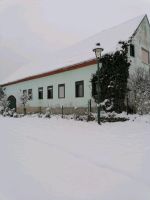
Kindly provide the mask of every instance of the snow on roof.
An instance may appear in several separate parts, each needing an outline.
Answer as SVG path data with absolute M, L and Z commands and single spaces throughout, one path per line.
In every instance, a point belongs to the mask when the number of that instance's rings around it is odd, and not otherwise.
M 96 43 L 100 42 L 102 48 L 104 48 L 103 54 L 115 51 L 117 49 L 119 40 L 120 41 L 125 41 L 127 40 L 133 35 L 140 24 L 144 17 L 144 15 L 135 18 L 119 25 L 109 29 L 103 31 L 78 43 L 70 47 L 60 51 L 52 55 L 50 55 L 49 60 L 49 65 L 45 67 L 39 64 L 31 64 L 27 66 L 22 67 L 13 74 L 3 81 L 1 84 L 4 84 L 23 79 L 24 78 L 29 77 L 47 72 L 60 68 L 65 67 L 86 61 L 91 60 L 95 58 L 94 52 L 92 51 Z

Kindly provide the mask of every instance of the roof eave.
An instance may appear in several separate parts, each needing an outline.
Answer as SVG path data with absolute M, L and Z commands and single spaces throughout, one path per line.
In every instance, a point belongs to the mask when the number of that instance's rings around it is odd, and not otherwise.
M 78 63 L 68 66 L 64 67 L 58 69 L 43 73 L 31 76 L 30 76 L 17 80 L 5 83 L 6 84 L 1 84 L 1 87 L 3 87 L 15 84 L 22 82 L 23 82 L 27 81 L 41 78 L 49 76 L 56 74 L 61 73 L 68 71 L 69 71 L 81 68 L 86 67 L 90 65 L 96 64 L 96 59 L 92 59 Z
M 132 40 L 136 34 L 144 19 L 147 18 L 147 20 L 149 24 L 150 27 L 150 23 L 148 19 L 147 14 L 145 14 L 141 21 L 136 29 L 133 33 L 131 37 L 130 38 L 132 42 Z

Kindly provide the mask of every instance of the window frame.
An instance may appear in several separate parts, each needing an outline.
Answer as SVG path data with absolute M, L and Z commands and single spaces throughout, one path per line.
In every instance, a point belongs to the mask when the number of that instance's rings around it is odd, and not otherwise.
M 150 63 L 150 52 L 144 48 L 142 46 L 141 51 L 141 58 L 143 63 L 147 65 L 149 65 Z M 144 55 L 142 54 L 144 50 L 147 54 L 148 52 L 148 63 L 147 63 L 144 61 L 142 56 Z
M 134 44 L 130 44 L 130 55 L 131 57 L 135 57 L 135 45 Z
M 53 85 L 49 85 L 51 86 L 47 86 L 47 95 L 47 99 L 53 99 Z M 51 88 L 52 92 L 52 97 L 49 97 L 49 93 L 48 92 L 49 92 L 49 88 Z
M 38 99 L 41 100 L 43 99 L 43 87 L 39 87 L 38 90 Z M 42 97 L 40 97 L 40 92 L 39 94 L 40 90 L 42 90 Z
M 58 84 L 58 98 L 61 99 L 65 98 L 65 84 Z M 59 88 L 63 86 L 64 88 L 64 96 L 62 97 L 60 97 L 60 93 L 59 90 L 60 92 Z
M 96 80 L 97 81 L 93 81 L 92 84 L 92 96 L 97 96 L 98 94 L 98 81 Z
M 78 98 L 83 98 L 84 96 L 84 80 L 80 80 L 82 81 L 76 81 L 75 84 L 75 97 Z M 77 95 L 77 86 L 81 84 L 82 82 L 82 95 L 80 96 Z M 79 92 L 78 91 L 78 93 L 79 93 Z
M 27 96 L 27 89 L 24 89 L 23 91 L 23 95 L 25 95 L 26 94 Z
M 28 89 L 28 96 L 29 98 L 27 99 L 32 100 L 33 98 L 33 90 L 32 89 Z M 30 97 L 29 91 L 31 91 L 31 95 Z

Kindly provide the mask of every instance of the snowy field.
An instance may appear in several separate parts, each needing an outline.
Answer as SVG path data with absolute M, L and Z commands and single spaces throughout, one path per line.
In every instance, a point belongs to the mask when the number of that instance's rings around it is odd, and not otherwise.
M 26 117 L 18 119 L 12 118 L 6 118 L 0 117 L 0 200 L 150 200 L 150 117 L 138 117 L 134 120 L 132 119 L 126 122 L 108 123 L 99 126 L 94 122 L 89 123 L 63 119 L 54 117 L 50 119 L 45 119 Z

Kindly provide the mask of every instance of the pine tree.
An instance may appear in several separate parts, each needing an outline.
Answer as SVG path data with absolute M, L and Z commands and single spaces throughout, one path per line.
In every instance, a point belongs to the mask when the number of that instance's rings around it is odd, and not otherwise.
M 124 102 L 127 90 L 127 82 L 129 74 L 129 68 L 130 64 L 128 61 L 127 52 L 128 54 L 128 42 L 118 42 L 121 46 L 121 50 L 119 50 L 114 53 L 109 54 L 105 54 L 101 59 L 102 67 L 101 66 L 99 77 L 100 75 L 100 87 L 101 93 L 100 91 L 101 101 L 101 106 L 107 111 L 112 111 L 121 112 L 125 109 L 125 105 Z M 92 95 L 97 103 L 97 82 L 98 72 L 95 72 L 97 73 L 93 75 L 91 82 L 92 82 Z

